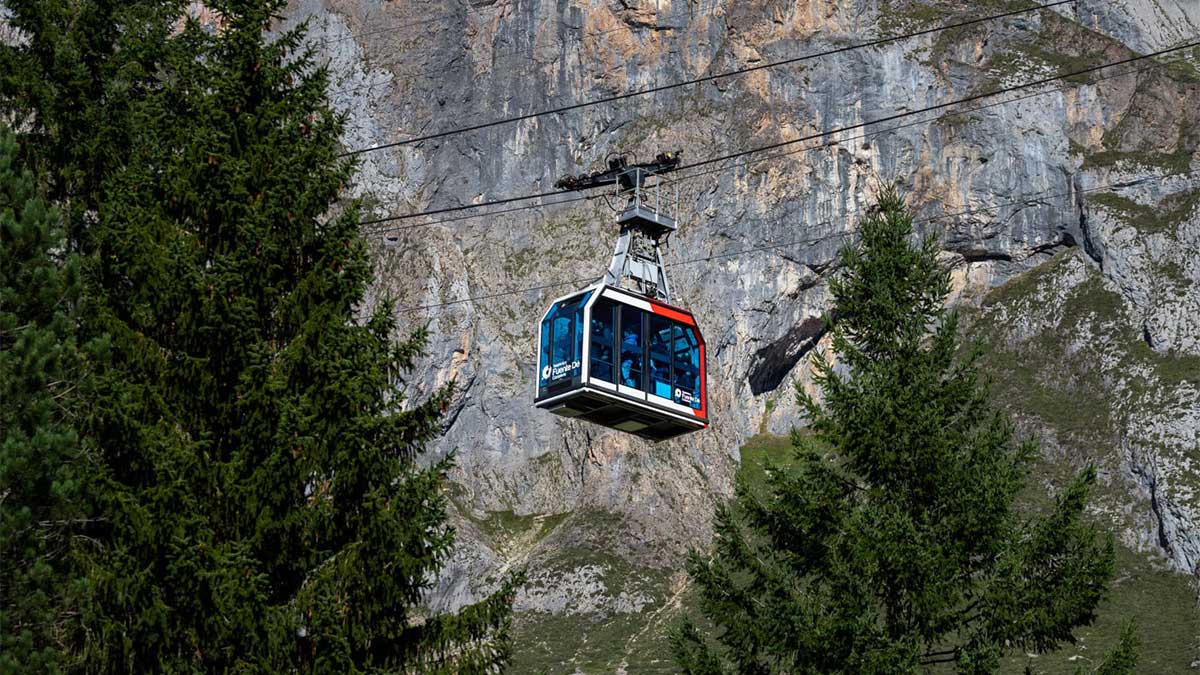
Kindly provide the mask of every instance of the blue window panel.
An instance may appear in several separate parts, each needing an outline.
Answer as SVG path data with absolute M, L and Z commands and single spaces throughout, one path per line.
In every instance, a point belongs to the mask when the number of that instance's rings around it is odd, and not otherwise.
M 542 322 L 540 329 L 540 346 L 541 358 L 538 366 L 539 370 L 539 387 L 544 387 L 548 384 L 550 373 L 549 365 L 550 363 L 550 330 L 553 314 L 553 307 L 552 310 Z
M 552 354 L 551 361 L 552 365 L 556 365 L 569 362 L 573 354 L 571 316 L 556 316 L 552 323 Z
M 649 318 L 650 333 L 649 338 L 649 393 L 668 399 L 672 398 L 671 363 L 672 321 L 652 314 Z
M 590 291 L 580 296 L 577 301 L 573 303 L 574 320 L 573 341 L 573 352 L 571 376 L 576 379 L 581 376 L 581 369 L 584 356 L 583 352 L 584 334 L 584 306 L 591 293 Z
M 613 303 L 602 298 L 592 308 L 590 353 L 590 377 L 615 384 L 614 376 L 615 330 L 614 307 Z
M 673 399 L 676 403 L 700 410 L 701 404 L 699 350 L 694 328 L 675 324 L 673 328 Z
M 542 327 L 543 358 L 540 364 L 540 386 L 546 386 L 568 378 L 578 378 L 581 372 L 583 344 L 583 304 L 590 292 L 581 296 L 563 301 L 554 305 Z
M 620 325 L 622 334 L 620 348 L 620 361 L 619 383 L 625 386 L 643 389 L 643 351 L 644 341 L 642 320 L 643 312 L 639 309 L 623 305 L 620 312 Z

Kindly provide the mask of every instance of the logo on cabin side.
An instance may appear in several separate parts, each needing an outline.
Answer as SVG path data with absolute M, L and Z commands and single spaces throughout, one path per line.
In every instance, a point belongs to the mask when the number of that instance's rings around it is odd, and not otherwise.
M 573 361 L 564 361 L 553 364 L 553 366 L 546 366 L 543 370 L 543 378 L 556 380 L 561 378 L 570 374 L 573 369 L 578 369 L 581 364 L 579 360 Z

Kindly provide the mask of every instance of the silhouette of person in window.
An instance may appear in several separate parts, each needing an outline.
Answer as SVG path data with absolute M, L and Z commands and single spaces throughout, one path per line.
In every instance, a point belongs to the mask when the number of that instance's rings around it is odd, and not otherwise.
M 612 327 L 593 320 L 592 346 L 593 354 L 593 376 L 608 382 L 613 382 L 612 370 L 613 334 Z
M 621 372 L 622 384 L 629 387 L 640 388 L 640 371 L 641 349 L 637 333 L 631 329 L 624 332 L 621 351 L 622 355 Z

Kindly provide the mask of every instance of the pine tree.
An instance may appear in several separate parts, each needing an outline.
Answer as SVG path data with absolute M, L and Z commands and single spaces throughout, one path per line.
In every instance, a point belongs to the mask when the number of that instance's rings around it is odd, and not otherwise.
M 888 190 L 861 226 L 861 242 L 841 251 L 841 275 L 830 284 L 833 297 L 832 346 L 842 365 L 837 368 L 822 357 L 813 359 L 822 402 L 797 389 L 810 432 L 793 434 L 795 469 L 771 468 L 762 490 L 740 480 L 734 502 L 717 510 L 712 556 L 692 553 L 688 570 L 700 589 L 702 610 L 715 626 L 716 646 L 692 624 L 682 625 L 672 641 L 678 663 L 687 672 L 914 673 L 942 662 L 962 673 L 995 673 L 1004 654 L 1017 649 L 1042 653 L 1072 639 L 1072 629 L 1090 622 L 1114 569 L 1113 544 L 1085 521 L 1084 511 L 1096 474 L 1085 469 L 1057 497 L 1049 513 L 1026 514 L 1013 507 L 1038 449 L 1032 442 L 1017 442 L 1011 422 L 990 406 L 974 353 L 959 346 L 957 315 L 945 309 L 950 277 L 932 237 L 911 246 L 912 220 L 896 190 Z M 1134 638 L 1129 632 L 1108 663 L 1106 673 L 1129 672 Z
M 0 45 L 0 110 L 18 133 L 23 160 L 45 183 L 46 198 L 57 207 L 67 225 L 69 246 L 74 250 L 91 250 L 86 237 L 102 196 L 103 180 L 127 161 L 133 107 L 158 85 L 158 68 L 168 38 L 187 0 L 5 0 L 5 24 L 16 33 Z
M 396 345 L 391 339 L 392 318 L 386 309 L 359 316 L 372 274 L 355 207 L 338 201 L 353 175 L 353 164 L 337 156 L 344 119 L 324 99 L 328 76 L 302 48 L 302 28 L 266 37 L 284 1 L 220 0 L 205 3 L 218 17 L 214 28 L 189 18 L 161 51 L 160 86 L 130 107 L 128 160 L 104 178 L 85 272 L 89 329 L 112 336 L 112 364 L 99 377 L 88 433 L 97 443 L 100 463 L 92 485 L 105 525 L 90 533 L 106 547 L 87 559 L 90 595 L 83 609 L 80 657 L 90 671 L 157 672 L 484 672 L 504 664 L 515 574 L 494 595 L 451 616 L 422 611 L 422 595 L 449 552 L 454 532 L 447 526 L 443 487 L 449 459 L 420 466 L 421 447 L 435 434 L 453 389 L 446 387 L 424 402 L 408 401 L 395 389 L 425 343 L 422 331 Z
M 17 165 L 17 146 L 12 132 L 0 129 L 0 673 L 57 672 L 63 665 L 62 646 L 67 642 L 80 576 L 71 554 L 72 537 L 87 514 L 80 490 L 85 457 L 73 422 L 78 414 L 79 388 L 84 377 L 83 354 L 76 341 L 76 312 L 80 289 L 78 258 L 64 251 L 65 236 L 58 214 L 38 195 L 33 174 Z

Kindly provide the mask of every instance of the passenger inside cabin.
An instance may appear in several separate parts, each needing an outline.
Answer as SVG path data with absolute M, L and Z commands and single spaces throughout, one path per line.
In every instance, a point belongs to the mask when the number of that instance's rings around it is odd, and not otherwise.
M 612 326 L 593 320 L 592 345 L 593 354 L 592 363 L 592 376 L 607 382 L 613 382 L 612 367 L 613 335 Z
M 651 317 L 650 322 L 649 356 L 650 382 L 650 393 L 662 398 L 670 399 L 672 394 L 670 381 L 671 359 L 670 345 L 671 325 L 669 321 L 658 317 Z
M 622 384 L 628 387 L 641 388 L 641 355 L 642 351 L 637 330 L 625 329 L 621 349 L 621 370 Z

